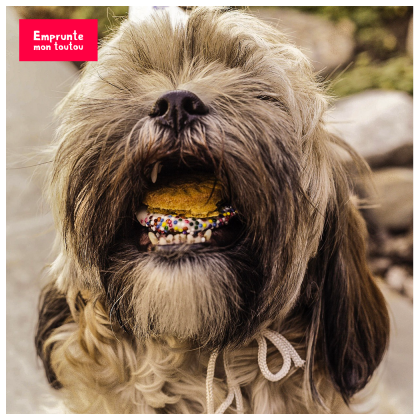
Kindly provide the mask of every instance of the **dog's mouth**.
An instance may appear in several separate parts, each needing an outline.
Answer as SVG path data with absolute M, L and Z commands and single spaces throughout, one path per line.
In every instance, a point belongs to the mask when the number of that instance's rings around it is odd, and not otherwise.
M 141 249 L 166 251 L 177 249 L 181 246 L 185 249 L 194 249 L 218 247 L 226 247 L 236 244 L 243 231 L 243 225 L 237 216 L 235 206 L 231 203 L 222 181 L 218 179 L 210 168 L 193 167 L 182 164 L 175 165 L 156 162 L 150 168 L 150 181 L 140 206 L 136 214 L 136 218 L 140 226 L 140 243 Z

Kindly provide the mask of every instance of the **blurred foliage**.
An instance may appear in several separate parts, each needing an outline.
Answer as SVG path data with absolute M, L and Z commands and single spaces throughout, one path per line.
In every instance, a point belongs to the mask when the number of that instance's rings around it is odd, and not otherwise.
M 294 8 L 304 12 L 319 15 L 336 23 L 347 20 L 351 20 L 355 26 L 354 36 L 356 41 L 355 56 L 353 61 L 345 72 L 336 76 L 331 82 L 332 93 L 337 96 L 344 96 L 370 89 L 379 89 L 400 90 L 413 94 L 413 59 L 406 51 L 408 26 L 413 13 L 413 6 L 300 6 Z
M 409 6 L 300 6 L 295 8 L 301 11 L 320 15 L 334 22 L 338 22 L 343 19 L 350 19 L 355 25 L 356 53 L 368 50 L 370 57 L 383 60 L 405 51 L 405 41 L 407 33 L 408 22 L 413 14 L 413 7 Z
M 292 6 L 302 12 L 319 15 L 338 24 L 342 24 L 351 21 L 355 28 L 354 34 L 356 45 L 353 61 L 345 73 L 331 76 L 331 89 L 333 94 L 337 96 L 343 96 L 369 89 L 395 89 L 413 93 L 413 67 L 412 58 L 406 53 L 406 42 L 408 24 L 413 14 L 413 6 Z M 22 17 L 40 19 L 62 18 L 85 19 L 98 19 L 98 35 L 99 39 L 106 35 L 112 27 L 119 24 L 119 20 L 128 14 L 128 6 L 18 6 L 16 8 Z M 274 11 L 282 6 L 270 7 Z
M 399 90 L 413 94 L 413 69 L 412 60 L 406 56 L 394 57 L 382 62 L 373 62 L 366 51 L 359 54 L 353 66 L 348 70 L 331 81 L 330 88 L 331 92 L 334 96 L 341 97 L 360 92 L 365 90 L 372 89 Z

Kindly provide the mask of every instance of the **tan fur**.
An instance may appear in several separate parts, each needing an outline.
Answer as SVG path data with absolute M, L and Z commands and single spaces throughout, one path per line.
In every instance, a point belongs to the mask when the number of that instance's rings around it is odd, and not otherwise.
M 77 323 L 70 322 L 57 329 L 46 342 L 45 347 L 55 343 L 52 360 L 57 377 L 64 387 L 62 395 L 68 408 L 75 413 L 206 413 L 205 379 L 209 353 L 205 350 L 191 348 L 188 342 L 181 342 L 170 337 L 134 343 L 113 331 L 108 317 L 100 303 L 90 296 L 85 306 L 78 297 L 83 309 L 78 311 Z M 229 353 L 229 362 L 236 379 L 243 389 L 247 413 L 309 413 L 326 412 L 321 408 L 307 402 L 308 397 L 302 387 L 303 370 L 294 368 L 287 378 L 277 383 L 268 382 L 258 369 L 256 341 L 250 345 Z M 216 406 L 220 405 L 226 396 L 227 389 L 220 356 L 214 388 Z M 337 408 L 343 409 L 342 401 L 324 378 L 319 377 L 326 404 L 333 410 Z M 282 361 L 274 347 L 269 345 L 268 367 L 274 372 L 281 368 Z M 292 330 L 284 333 L 303 357 L 305 350 L 296 340 L 301 334 Z M 236 408 L 232 407 L 227 412 L 234 413 Z
M 309 60 L 278 31 L 243 12 L 224 12 L 219 8 L 198 8 L 191 13 L 187 26 L 172 28 L 166 15 L 157 13 L 150 21 L 138 24 L 127 21 L 101 47 L 98 61 L 87 64 L 81 79 L 57 109 L 60 125 L 51 151 L 53 159 L 47 190 L 56 224 L 58 257 L 50 268 L 51 282 L 41 305 L 37 345 L 51 383 L 58 387 L 70 411 L 80 413 L 206 413 L 206 370 L 211 352 L 221 348 L 243 393 L 246 413 L 311 413 L 347 411 L 344 402 L 365 385 L 381 358 L 387 342 L 387 317 L 384 302 L 365 264 L 365 224 L 350 200 L 351 184 L 336 151 L 337 146 L 348 151 L 360 167 L 366 165 L 349 147 L 326 131 L 322 120 L 329 101 L 322 85 L 315 78 Z M 249 215 L 244 246 L 231 252 L 175 254 L 171 260 L 151 251 L 141 254 L 115 236 L 134 215 L 152 164 L 174 153 L 182 160 L 196 159 L 204 165 L 210 160 L 218 179 L 232 186 L 231 199 L 240 203 L 239 214 Z M 156 124 L 148 115 L 159 96 L 170 90 L 190 90 L 212 109 L 210 113 L 175 139 L 171 133 Z M 276 383 L 265 380 L 258 367 L 256 338 L 267 326 L 285 336 L 306 362 L 305 369 L 293 368 L 287 377 Z M 214 389 L 216 407 L 226 398 L 227 388 L 222 353 L 217 362 Z M 269 345 L 269 368 L 276 372 L 283 360 L 273 346 Z M 240 270 L 254 276 L 246 286 L 238 279 Z

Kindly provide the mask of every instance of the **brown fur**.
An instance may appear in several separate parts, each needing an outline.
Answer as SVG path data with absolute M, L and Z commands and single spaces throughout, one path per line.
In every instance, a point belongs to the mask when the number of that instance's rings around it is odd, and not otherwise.
M 52 150 L 54 161 L 49 180 L 48 192 L 57 227 L 59 255 L 50 270 L 52 278 L 41 305 L 37 347 L 50 379 L 60 390 L 71 412 L 131 413 L 200 413 L 206 411 L 205 378 L 210 352 L 223 349 L 244 396 L 246 413 L 308 413 L 336 411 L 366 385 L 382 358 L 388 339 L 388 317 L 384 301 L 365 263 L 365 224 L 351 200 L 350 180 L 335 150 L 343 147 L 362 168 L 363 161 L 342 142 L 325 131 L 322 118 L 329 100 L 314 77 L 308 59 L 280 33 L 245 13 L 214 8 L 193 10 L 186 26 L 173 29 L 164 13 L 142 24 L 124 22 L 120 30 L 101 47 L 98 63 L 88 63 L 79 82 L 58 108 L 60 126 Z M 137 248 L 134 215 L 144 195 L 152 165 L 155 161 L 180 162 L 187 166 L 210 168 L 219 179 L 246 227 L 234 248 L 195 252 L 182 247 L 170 255 Z M 283 334 L 306 360 L 306 369 L 295 369 L 279 383 L 268 382 L 258 370 L 255 339 L 267 326 Z M 211 112 L 176 136 L 147 115 L 158 98 L 170 90 L 191 90 L 208 106 Z M 220 405 L 227 392 L 221 359 L 216 367 L 215 402 Z M 269 346 L 269 365 L 274 372 L 282 362 L 277 353 Z

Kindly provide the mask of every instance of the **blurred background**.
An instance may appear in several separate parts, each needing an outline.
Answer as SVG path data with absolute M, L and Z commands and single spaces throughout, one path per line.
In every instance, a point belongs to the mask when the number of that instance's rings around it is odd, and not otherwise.
M 250 7 L 249 11 L 286 33 L 310 58 L 316 71 L 334 99 L 326 120 L 330 130 L 337 133 L 355 148 L 371 165 L 376 190 L 369 191 L 375 205 L 364 212 L 370 232 L 369 263 L 374 273 L 378 276 L 392 315 L 392 338 L 383 376 L 387 398 L 394 402 L 396 413 L 413 413 L 413 350 L 412 346 L 413 252 L 413 8 L 408 6 L 371 7 L 307 6 L 303 7 Z M 94 6 L 40 7 L 7 7 L 7 53 L 6 66 L 7 88 L 7 289 L 7 413 L 44 413 L 47 407 L 54 404 L 40 363 L 36 357 L 33 341 L 37 315 L 37 300 L 44 281 L 43 268 L 53 260 L 52 248 L 54 232 L 51 216 L 42 196 L 42 182 L 49 162 L 40 160 L 40 153 L 50 142 L 54 134 L 53 109 L 77 79 L 82 62 L 18 62 L 18 18 L 37 19 L 98 19 L 99 39 L 105 36 L 127 16 L 128 7 L 120 6 L 100 7 Z

